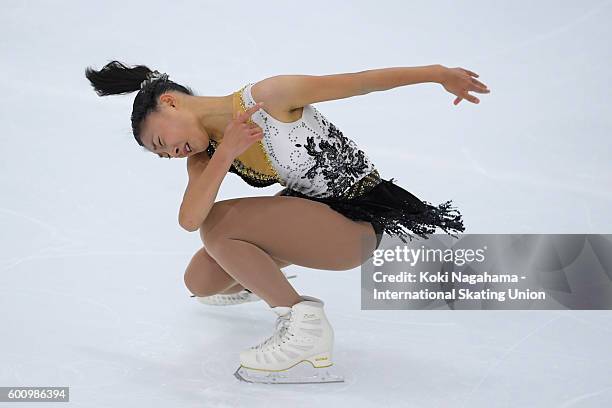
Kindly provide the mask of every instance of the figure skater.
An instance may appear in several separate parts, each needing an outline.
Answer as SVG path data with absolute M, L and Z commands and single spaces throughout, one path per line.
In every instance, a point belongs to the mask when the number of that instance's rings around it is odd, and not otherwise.
M 232 304 L 263 299 L 277 315 L 275 332 L 263 342 L 240 353 L 240 366 L 235 375 L 241 379 L 258 382 L 321 382 L 342 380 L 323 369 L 332 365 L 333 330 L 325 315 L 322 300 L 297 293 L 280 269 L 292 264 L 326 270 L 348 270 L 362 265 L 379 246 L 383 233 L 399 237 L 404 243 L 413 238 L 409 231 L 425 239 L 438 228 L 450 235 L 465 231 L 459 210 L 452 208 L 450 200 L 435 207 L 381 176 L 369 157 L 312 104 L 427 82 L 438 83 L 455 96 L 455 106 L 463 99 L 477 104 L 480 100 L 467 92 L 490 93 L 488 87 L 477 79 L 477 73 L 459 67 L 449 68 L 442 65 L 390 68 L 321 76 L 297 75 L 279 75 L 244 85 L 238 90 L 223 96 L 196 96 L 192 90 L 169 79 L 168 75 L 143 65 L 131 66 L 112 60 L 99 71 L 86 67 L 85 75 L 99 96 L 136 92 L 131 117 L 133 135 L 140 146 L 162 158 L 187 158 L 188 182 L 179 211 L 179 224 L 189 232 L 198 231 L 204 245 L 191 259 L 184 276 L 185 283 L 192 295 L 209 304 Z M 221 184 L 228 172 L 234 173 L 251 186 L 263 187 L 278 183 L 285 188 L 273 196 L 256 196 L 215 201 Z

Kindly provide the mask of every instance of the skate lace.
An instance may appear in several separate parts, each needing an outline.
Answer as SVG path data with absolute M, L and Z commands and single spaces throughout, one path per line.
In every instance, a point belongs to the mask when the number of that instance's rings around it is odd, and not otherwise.
M 251 348 L 259 350 L 270 347 L 275 348 L 282 343 L 286 336 L 290 334 L 289 329 L 290 324 L 292 320 L 292 316 L 291 312 L 284 316 L 279 316 L 276 321 L 275 328 L 275 332 L 267 339 L 258 345 Z

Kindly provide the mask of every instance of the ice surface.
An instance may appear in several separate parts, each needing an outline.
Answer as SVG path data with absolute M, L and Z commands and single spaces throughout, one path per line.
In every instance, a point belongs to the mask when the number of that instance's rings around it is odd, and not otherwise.
M 345 383 L 280 386 L 241 383 L 234 376 L 240 351 L 271 335 L 275 318 L 262 301 L 227 308 L 207 307 L 192 299 L 183 284 L 183 272 L 201 241 L 177 226 L 178 207 L 187 181 L 185 160 L 161 160 L 140 150 L 132 137 L 129 119 L 134 95 L 97 98 L 84 77 L 85 66 L 100 68 L 112 58 L 168 72 L 171 78 L 193 87 L 199 95 L 226 95 L 245 84 L 278 74 L 325 74 L 438 63 L 475 70 L 493 91 L 479 96 L 481 103 L 452 105 L 453 96 L 431 83 L 319 104 L 317 108 L 366 151 L 381 172 L 421 198 L 438 203 L 452 198 L 463 213 L 468 233 L 611 233 L 612 130 L 609 112 L 612 2 L 540 1 L 536 3 L 444 2 L 320 2 L 187 2 L 76 2 L 4 1 L 0 15 L 2 157 L 0 165 L 0 386 L 69 386 L 72 407 L 371 407 L 603 407 L 612 405 L 612 314 L 607 311 L 360 311 L 359 269 L 342 272 L 289 267 L 285 271 L 300 274 L 292 283 L 300 293 L 323 299 L 336 336 L 335 363 L 345 377 Z M 276 193 L 281 186 L 254 189 L 228 174 L 218 199 Z

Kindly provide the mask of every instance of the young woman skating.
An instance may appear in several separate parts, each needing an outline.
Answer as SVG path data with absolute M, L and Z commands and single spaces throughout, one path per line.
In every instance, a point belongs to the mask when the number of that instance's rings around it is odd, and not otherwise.
M 362 265 L 379 245 L 383 232 L 398 237 L 404 242 L 414 234 L 424 238 L 439 228 L 449 234 L 465 230 L 460 212 L 446 202 L 435 207 L 381 176 L 369 156 L 316 108 L 314 103 L 345 98 L 417 83 L 434 82 L 456 96 L 455 106 L 463 99 L 477 104 L 479 100 L 467 92 L 488 93 L 489 89 L 469 70 L 438 65 L 381 69 L 323 76 L 279 75 L 241 86 L 238 90 L 222 96 L 196 96 L 192 90 L 169 79 L 168 75 L 141 65 L 131 67 L 113 60 L 98 71 L 88 67 L 85 74 L 99 96 L 136 92 L 131 118 L 132 130 L 138 144 L 162 158 L 187 158 L 188 183 L 179 212 L 179 223 L 186 231 L 199 231 L 204 245 L 193 257 L 185 273 L 185 282 L 189 290 L 202 301 L 234 303 L 262 298 L 277 315 L 277 325 L 271 337 L 241 353 L 238 376 L 249 381 L 272 382 L 338 381 L 324 369 L 332 365 L 333 331 L 324 313 L 323 301 L 296 292 L 280 269 L 292 264 L 324 270 L 348 270 Z M 258 196 L 215 201 L 221 184 L 228 172 L 235 173 L 251 186 L 263 187 L 278 183 L 285 188 L 273 196 Z

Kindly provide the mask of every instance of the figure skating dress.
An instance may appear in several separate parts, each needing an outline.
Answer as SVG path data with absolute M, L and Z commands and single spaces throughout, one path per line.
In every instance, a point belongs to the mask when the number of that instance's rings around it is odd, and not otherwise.
M 263 131 L 263 138 L 251 146 L 233 161 L 229 171 L 239 176 L 251 186 L 264 187 L 277 183 L 285 187 L 280 195 L 299 197 L 324 203 L 336 211 L 353 220 L 363 220 L 372 223 L 377 235 L 377 248 L 380 244 L 383 232 L 398 237 L 404 243 L 413 238 L 410 232 L 424 238 L 433 233 L 437 226 L 450 235 L 465 230 L 461 215 L 458 210 L 451 207 L 451 201 L 435 206 L 418 198 L 390 180 L 383 179 L 368 156 L 354 141 L 347 137 L 315 107 L 310 104 L 303 107 L 302 117 L 296 121 L 288 123 L 277 120 L 263 109 L 255 111 L 248 121 L 257 124 Z M 252 82 L 233 93 L 234 107 L 234 117 L 256 104 L 251 93 Z M 218 142 L 211 139 L 207 151 L 210 158 L 214 154 Z

